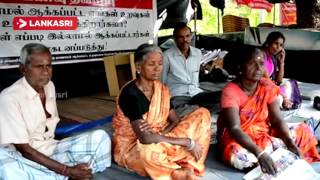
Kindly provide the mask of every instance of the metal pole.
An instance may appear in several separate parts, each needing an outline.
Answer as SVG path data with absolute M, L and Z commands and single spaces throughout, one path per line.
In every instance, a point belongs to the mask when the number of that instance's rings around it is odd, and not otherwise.
M 274 4 L 273 18 L 273 23 L 275 27 L 275 20 L 276 8 L 276 4 Z
M 218 22 L 217 20 L 218 24 L 218 33 L 220 36 L 220 17 L 219 8 L 217 8 L 217 10 L 218 16 L 217 14 Z
M 195 38 L 194 45 L 196 48 L 197 34 L 197 23 L 196 25 L 197 19 L 197 7 L 195 7 L 195 11 L 194 14 L 195 12 L 194 19 L 194 34 Z

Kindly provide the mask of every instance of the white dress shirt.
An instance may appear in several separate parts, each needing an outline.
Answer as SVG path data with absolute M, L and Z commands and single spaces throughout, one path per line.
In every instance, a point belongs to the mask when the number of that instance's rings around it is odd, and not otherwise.
M 199 87 L 199 77 L 200 63 L 202 56 L 201 51 L 198 49 L 190 46 L 190 51 L 189 55 L 187 59 L 185 57 L 178 48 L 179 47 L 175 46 L 164 52 L 163 65 L 163 69 L 161 79 L 161 81 L 169 87 L 172 96 L 187 96 L 191 97 L 203 91 Z
M 51 115 L 51 117 L 47 119 L 41 101 L 39 94 L 31 87 L 24 77 L 23 77 L 1 92 L 0 97 L 0 146 L 8 146 L 14 148 L 13 144 L 23 144 L 27 143 L 35 149 L 49 157 L 52 153 L 56 146 L 56 140 L 54 140 L 54 134 L 59 118 L 56 105 L 55 93 L 55 89 L 54 85 L 51 81 L 46 85 L 44 87 L 46 98 L 46 109 Z M 48 131 L 45 130 L 47 126 Z

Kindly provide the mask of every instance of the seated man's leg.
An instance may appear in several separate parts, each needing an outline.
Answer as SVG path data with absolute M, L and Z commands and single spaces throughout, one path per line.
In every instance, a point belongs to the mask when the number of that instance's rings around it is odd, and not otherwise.
M 199 106 L 207 108 L 210 112 L 218 112 L 219 110 L 219 105 L 221 97 L 221 91 L 217 91 L 213 92 L 206 92 L 198 93 L 197 95 L 193 96 L 190 103 L 193 104 L 199 105 Z
M 41 178 L 47 180 L 53 180 L 66 179 L 66 177 L 56 173 L 37 163 L 27 159 L 22 156 L 18 151 L 7 148 L 0 148 L 0 179 L 6 180 L 27 179 L 37 179 Z
M 60 162 L 71 166 L 76 165 L 82 163 L 88 163 L 92 169 L 92 173 L 104 171 L 106 167 L 111 167 L 111 142 L 109 137 L 107 133 L 103 130 L 97 130 L 85 133 L 75 136 L 64 139 L 59 142 L 58 143 L 53 155 L 50 157 Z
M 190 104 L 191 100 L 191 97 L 185 96 L 175 96 L 171 98 L 171 103 L 174 108 L 175 108 L 176 112 L 179 117 L 182 117 L 194 111 L 194 110 L 198 108 L 198 106 L 196 105 L 192 105 Z

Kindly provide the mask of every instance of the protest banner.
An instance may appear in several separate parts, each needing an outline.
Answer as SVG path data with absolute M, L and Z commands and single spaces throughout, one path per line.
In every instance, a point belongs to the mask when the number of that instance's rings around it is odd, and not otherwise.
M 49 47 L 53 55 L 53 64 L 66 63 L 71 63 L 101 60 L 106 55 L 121 51 L 131 51 L 137 48 L 138 45 L 155 40 L 154 31 L 154 26 L 156 19 L 156 0 L 55 0 L 0 0 L 0 69 L 16 67 L 19 61 L 19 56 L 21 48 L 28 43 L 41 43 Z

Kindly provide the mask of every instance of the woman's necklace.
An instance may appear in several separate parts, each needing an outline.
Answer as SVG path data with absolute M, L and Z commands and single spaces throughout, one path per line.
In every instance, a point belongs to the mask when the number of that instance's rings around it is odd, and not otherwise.
M 137 85 L 138 87 L 147 98 L 149 100 L 151 100 L 151 98 L 153 94 L 153 87 L 151 86 L 152 87 L 143 86 L 141 82 L 137 82 Z
M 153 88 L 147 88 L 141 85 L 139 86 L 141 86 L 141 90 L 144 92 L 152 92 L 153 90 Z
M 246 93 L 246 94 L 250 96 L 251 95 L 252 95 L 255 90 L 257 86 L 258 85 L 251 86 L 253 87 L 248 87 L 243 84 L 242 81 L 239 81 L 241 87 Z

